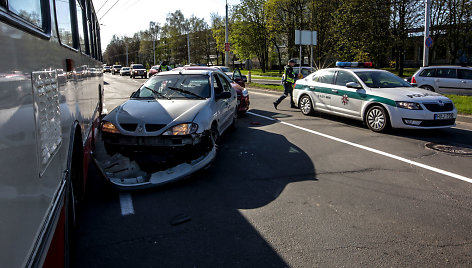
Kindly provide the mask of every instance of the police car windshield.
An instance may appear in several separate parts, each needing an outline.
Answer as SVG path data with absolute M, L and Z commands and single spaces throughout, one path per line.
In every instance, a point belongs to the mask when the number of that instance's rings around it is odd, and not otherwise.
M 384 71 L 356 71 L 354 72 L 369 88 L 388 88 L 407 87 L 411 87 L 410 84 L 399 77 L 391 73 Z

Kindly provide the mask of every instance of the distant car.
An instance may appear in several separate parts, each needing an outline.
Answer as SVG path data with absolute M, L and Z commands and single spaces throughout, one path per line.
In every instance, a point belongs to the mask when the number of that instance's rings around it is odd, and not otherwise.
M 301 70 L 302 77 L 300 78 L 304 78 L 312 73 L 316 71 L 316 69 L 311 67 L 303 67 L 302 65 Z M 298 78 L 298 74 L 300 73 L 300 67 L 293 67 L 294 72 L 297 76 Z
M 472 67 L 448 66 L 431 66 L 429 67 L 422 67 L 412 76 L 411 81 L 412 84 L 425 89 L 443 94 L 451 94 L 472 95 Z
M 158 72 L 160 65 L 156 65 L 152 66 L 149 70 L 148 74 L 148 78 L 149 78 L 155 74 L 157 74 L 159 71 Z
M 129 76 L 130 74 L 130 67 L 122 67 L 120 71 L 120 76 Z
M 112 70 L 112 74 L 114 75 L 118 73 L 119 74 L 122 67 L 121 65 L 113 65 Z
M 145 67 L 141 64 L 131 64 L 130 69 L 130 78 L 134 79 L 138 76 L 140 76 L 142 78 L 146 78 L 146 71 Z
M 332 68 L 319 70 L 303 79 L 297 80 L 293 94 L 294 100 L 304 115 L 312 114 L 314 110 L 363 121 L 373 132 L 384 132 L 391 127 L 396 128 L 427 129 L 454 127 L 457 115 L 457 111 L 452 101 L 448 98 L 439 94 L 419 88 L 415 88 L 397 76 L 384 70 L 350 67 L 347 63 L 340 63 L 336 66 L 347 66 L 342 68 Z
M 103 68 L 103 72 L 106 73 L 107 72 L 111 72 L 111 67 L 109 66 L 104 66 Z
M 180 70 L 159 73 L 153 76 L 135 91 L 128 100 L 116 108 L 103 118 L 100 129 L 105 148 L 109 155 L 125 156 L 138 162 L 140 167 L 148 174 L 134 177 L 128 174 L 125 178 L 116 178 L 112 173 L 108 178 L 116 187 L 127 188 L 143 188 L 157 185 L 185 177 L 209 165 L 215 157 L 216 153 L 215 143 L 219 140 L 220 135 L 236 123 L 237 117 L 237 102 L 236 93 L 222 73 L 212 70 Z M 143 152 L 151 152 L 153 156 L 143 156 Z M 123 168 L 128 169 L 128 162 Z
M 250 101 L 249 94 L 248 90 L 244 88 L 244 87 L 237 83 L 226 73 L 222 72 L 220 68 L 216 67 L 191 66 L 187 67 L 183 67 L 180 69 L 191 70 L 213 70 L 220 71 L 224 76 L 231 84 L 234 89 L 236 90 L 238 102 L 238 115 L 244 115 L 249 109 Z
M 242 87 L 244 88 L 247 81 L 247 77 L 241 73 L 242 72 L 238 69 L 232 70 L 231 68 L 224 66 L 213 66 L 211 67 L 216 68 L 220 70 L 226 74 L 234 81 Z

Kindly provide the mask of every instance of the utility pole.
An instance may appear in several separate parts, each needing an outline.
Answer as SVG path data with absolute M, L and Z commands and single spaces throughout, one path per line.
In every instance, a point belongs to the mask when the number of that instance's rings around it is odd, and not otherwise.
M 423 66 L 428 66 L 429 64 L 429 48 L 427 44 L 427 40 L 430 36 L 430 22 L 431 14 L 431 0 L 426 0 L 425 3 L 425 24 L 424 41 Z
M 153 48 L 153 65 L 156 65 L 155 47 L 155 39 L 154 35 L 155 29 L 154 24 L 151 20 L 150 25 L 150 32 L 152 40 Z
M 126 53 L 126 66 L 129 66 L 128 59 L 128 45 L 125 41 Z
M 188 54 L 188 63 L 190 66 L 191 61 L 190 54 L 190 41 L 189 34 L 187 31 L 187 48 L 188 52 L 187 50 Z
M 226 10 L 225 27 L 225 66 L 228 67 L 229 65 L 229 51 L 226 46 L 229 42 L 228 22 L 228 7 L 227 0 L 226 1 Z

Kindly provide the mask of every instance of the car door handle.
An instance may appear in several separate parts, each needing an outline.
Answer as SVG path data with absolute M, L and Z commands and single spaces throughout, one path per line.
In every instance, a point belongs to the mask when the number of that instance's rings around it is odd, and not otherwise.
M 461 83 L 468 83 L 466 81 L 462 80 Z
M 338 90 L 334 89 L 331 89 L 331 92 L 336 93 L 338 93 Z

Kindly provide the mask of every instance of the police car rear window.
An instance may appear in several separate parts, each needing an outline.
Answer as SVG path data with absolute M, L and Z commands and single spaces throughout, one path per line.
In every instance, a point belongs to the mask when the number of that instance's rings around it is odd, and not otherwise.
M 334 84 L 334 76 L 335 72 L 333 71 L 321 71 L 317 73 L 316 73 L 313 79 L 315 81 L 320 83 L 333 84 Z

